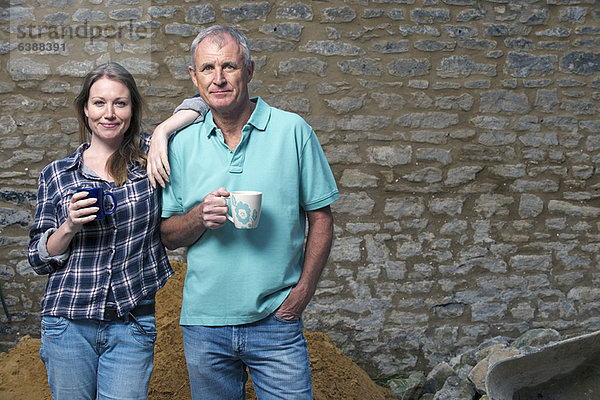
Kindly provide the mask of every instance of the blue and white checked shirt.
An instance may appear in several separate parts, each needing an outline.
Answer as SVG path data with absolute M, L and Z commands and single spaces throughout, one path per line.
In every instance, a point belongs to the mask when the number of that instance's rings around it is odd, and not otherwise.
M 97 176 L 83 164 L 82 153 L 90 145 L 82 144 L 74 154 L 51 163 L 43 169 L 40 177 L 34 225 L 31 229 L 28 257 L 31 265 L 37 274 L 49 274 L 41 312 L 42 316 L 61 316 L 71 319 L 102 319 L 110 285 L 119 315 L 123 315 L 135 307 L 140 300 L 153 297 L 173 273 L 164 248 L 160 240 L 160 195 L 150 184 L 144 167 L 140 165 L 130 166 L 126 183 L 119 187 L 114 187 Z M 73 239 L 68 252 L 58 257 L 49 257 L 46 248 L 47 237 L 67 219 L 69 203 L 73 194 L 83 187 L 101 187 L 112 192 L 117 200 L 116 211 L 104 219 L 87 223 Z M 142 133 L 142 145 L 146 151 L 150 142 L 150 135 Z

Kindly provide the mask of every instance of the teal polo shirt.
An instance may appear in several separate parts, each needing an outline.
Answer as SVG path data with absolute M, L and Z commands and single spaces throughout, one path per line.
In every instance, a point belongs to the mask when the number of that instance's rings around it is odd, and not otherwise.
M 262 192 L 262 209 L 258 228 L 253 230 L 237 230 L 229 220 L 219 229 L 207 230 L 201 238 L 187 250 L 187 264 L 180 323 L 184 325 L 205 325 L 210 326 L 237 325 L 257 321 L 267 316 L 277 309 L 300 278 L 303 266 L 306 212 L 328 206 L 340 197 L 333 175 L 314 131 L 300 116 L 271 107 L 260 98 L 253 98 L 256 108 L 242 131 L 242 139 L 234 152 L 225 144 L 222 133 L 216 126 L 210 111 L 204 121 L 187 127 L 175 136 L 169 148 L 169 160 L 171 167 L 170 182 L 163 191 L 162 218 L 183 214 L 202 201 L 205 196 L 219 187 L 224 187 L 229 191 L 249 190 Z

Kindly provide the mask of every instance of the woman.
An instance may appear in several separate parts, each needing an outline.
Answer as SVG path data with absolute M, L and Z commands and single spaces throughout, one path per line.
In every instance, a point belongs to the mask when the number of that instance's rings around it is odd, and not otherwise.
M 81 144 L 74 154 L 53 162 L 44 168 L 40 176 L 34 226 L 30 231 L 29 260 L 36 273 L 49 275 L 42 303 L 42 341 L 40 356 L 46 366 L 50 388 L 54 399 L 146 399 L 153 366 L 154 343 L 156 338 L 154 311 L 154 295 L 173 273 L 159 237 L 160 207 L 158 196 L 147 177 L 145 152 L 150 142 L 150 136 L 140 131 L 142 99 L 131 74 L 117 63 L 100 65 L 86 76 L 75 104 L 80 126 Z M 88 197 L 82 187 L 99 187 L 113 193 L 116 203 L 115 212 L 101 220 L 96 220 L 96 199 Z M 154 134 L 163 135 L 192 121 L 199 114 L 188 110 L 174 115 L 158 127 Z

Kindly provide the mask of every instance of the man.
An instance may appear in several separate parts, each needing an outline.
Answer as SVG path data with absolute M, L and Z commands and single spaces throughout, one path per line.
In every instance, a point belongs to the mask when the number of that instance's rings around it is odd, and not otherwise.
M 335 181 L 314 131 L 297 115 L 270 107 L 260 98 L 249 99 L 248 84 L 253 77 L 254 64 L 251 60 L 246 37 L 236 29 L 225 26 L 214 26 L 201 31 L 192 44 L 192 65 L 188 68 L 192 79 L 210 110 L 204 122 L 190 126 L 176 135 L 169 149 L 170 181 L 163 193 L 162 241 L 169 248 L 188 247 L 188 266 L 184 288 L 181 318 L 186 359 L 193 399 L 244 399 L 247 366 L 259 399 L 312 399 L 309 359 L 300 316 L 315 292 L 318 280 L 329 254 L 333 233 L 333 220 L 329 205 L 339 198 Z M 251 230 L 236 229 L 227 219 L 227 197 L 232 190 L 262 191 L 262 209 L 258 228 Z M 306 218 L 308 218 L 308 234 L 304 246 Z

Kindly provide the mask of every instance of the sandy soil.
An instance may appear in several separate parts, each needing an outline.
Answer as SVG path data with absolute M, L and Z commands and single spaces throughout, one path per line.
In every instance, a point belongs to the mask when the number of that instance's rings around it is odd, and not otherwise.
M 155 366 L 148 399 L 153 400 L 190 399 L 190 391 L 179 324 L 179 310 L 185 270 L 185 264 L 173 262 L 176 274 L 158 294 L 156 311 L 158 335 L 155 353 Z M 364 399 L 377 400 L 396 399 L 390 390 L 379 386 L 369 378 L 365 372 L 342 353 L 325 333 L 315 332 L 305 332 L 308 343 L 313 379 L 314 399 L 319 400 L 334 399 L 355 400 Z M 13 400 L 52 399 L 47 384 L 45 368 L 38 355 L 40 340 L 25 336 L 9 353 L 0 353 L 0 400 Z M 247 399 L 257 399 L 250 383 L 247 390 Z

